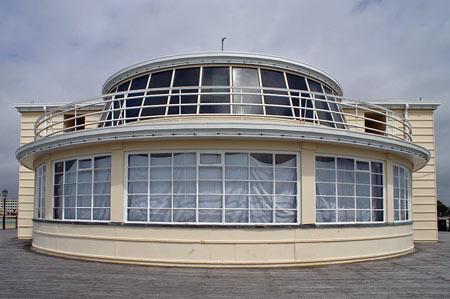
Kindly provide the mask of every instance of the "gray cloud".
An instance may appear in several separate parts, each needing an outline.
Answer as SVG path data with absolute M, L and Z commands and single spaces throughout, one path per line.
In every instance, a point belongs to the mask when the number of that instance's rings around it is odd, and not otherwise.
M 443 103 L 436 113 L 436 122 L 439 198 L 450 205 L 450 188 L 445 178 L 450 177 L 450 161 L 445 150 L 450 147 L 449 133 L 450 109 L 448 102 L 450 95 L 450 61 L 447 56 L 450 51 L 450 2 L 444 0 L 354 1 L 97 1 L 80 0 L 75 1 L 25 1 L 3 0 L 0 4 L 0 100 L 3 108 L 0 112 L 2 145 L 0 155 L 3 162 L 0 172 L 1 188 L 9 188 L 13 197 L 17 190 L 17 164 L 13 154 L 18 145 L 19 115 L 12 107 L 15 103 L 31 102 L 60 102 L 71 101 L 98 95 L 104 81 L 112 74 L 122 68 L 151 58 L 180 53 L 220 50 L 220 37 L 226 36 L 225 50 L 266 53 L 291 58 L 322 68 L 340 81 L 346 96 L 364 99 L 417 101 L 421 97 L 426 101 L 439 101 Z

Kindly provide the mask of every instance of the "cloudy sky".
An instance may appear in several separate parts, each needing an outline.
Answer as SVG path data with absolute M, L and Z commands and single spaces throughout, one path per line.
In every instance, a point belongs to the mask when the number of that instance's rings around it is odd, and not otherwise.
M 220 50 L 220 38 L 226 35 L 225 50 L 270 54 L 293 59 L 321 68 L 336 78 L 343 87 L 345 96 L 360 99 L 392 101 L 418 101 L 421 96 L 424 101 L 441 103 L 436 115 L 438 182 L 438 195 L 440 200 L 450 205 L 450 162 L 448 151 L 450 145 L 450 0 L 406 0 L 384 1 L 380 0 L 300 1 L 248 1 L 236 0 L 216 1 L 66 0 L 0 0 L 0 120 L 0 189 L 7 188 L 13 198 L 17 196 L 18 166 L 14 155 L 19 143 L 19 113 L 12 107 L 18 103 L 44 103 L 67 102 L 99 95 L 102 84 L 110 75 L 125 67 L 148 59 L 174 54 Z

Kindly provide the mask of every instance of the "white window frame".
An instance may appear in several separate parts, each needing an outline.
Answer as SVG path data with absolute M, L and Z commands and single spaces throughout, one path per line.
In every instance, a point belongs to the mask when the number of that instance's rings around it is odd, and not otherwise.
M 35 189 L 34 214 L 36 219 L 44 219 L 45 217 L 45 204 L 46 182 L 46 164 L 42 164 L 36 168 L 35 185 Z
M 316 163 L 316 157 L 328 157 L 336 159 L 340 158 L 349 159 L 356 161 L 368 162 L 370 166 L 371 162 L 381 163 L 383 168 L 382 173 L 383 177 L 382 181 L 383 183 L 382 188 L 383 186 L 383 221 L 373 221 L 373 213 L 374 211 L 373 206 L 372 187 L 374 186 L 372 183 L 372 170 L 369 171 L 370 182 L 369 186 L 370 190 L 370 209 L 362 209 L 365 210 L 369 210 L 371 215 L 371 221 L 357 221 L 355 216 L 355 221 L 351 222 L 346 222 L 338 221 L 338 210 L 351 210 L 358 211 L 356 204 L 357 197 L 356 192 L 356 185 L 358 185 L 355 178 L 353 185 L 355 189 L 354 191 L 355 207 L 354 209 L 339 209 L 338 202 L 339 197 L 337 187 L 338 183 L 337 179 L 338 175 L 337 176 L 338 167 L 334 168 L 336 181 L 334 183 L 336 190 L 335 194 L 336 200 L 335 205 L 335 209 L 317 209 L 317 189 L 316 184 L 318 183 L 316 171 L 317 169 L 316 165 L 314 169 L 316 197 L 315 199 L 316 207 L 316 224 L 325 225 L 330 225 L 341 224 L 345 225 L 350 224 L 373 224 L 386 223 L 387 219 L 386 218 L 386 166 L 384 161 L 376 159 L 356 157 L 356 156 L 329 154 L 315 153 L 314 163 Z M 332 210 L 336 211 L 336 221 L 332 222 L 317 222 L 317 210 Z M 331 182 L 321 182 L 326 183 L 332 184 Z M 356 176 L 356 168 L 354 172 Z
M 99 168 L 99 170 L 103 170 L 108 169 L 111 171 L 112 161 L 112 157 L 111 153 L 106 153 L 102 154 L 97 154 L 93 155 L 72 157 L 56 160 L 52 164 L 52 172 L 51 170 L 52 178 L 52 219 L 55 220 L 65 222 L 69 221 L 72 222 L 110 222 L 111 216 L 111 187 L 108 194 L 101 194 L 101 196 L 110 196 L 110 203 L 109 207 L 101 207 L 105 209 L 109 209 L 110 213 L 109 219 L 99 220 L 93 219 L 94 199 L 94 169 L 95 158 L 104 157 L 109 157 L 111 162 L 110 168 Z M 79 172 L 78 165 L 78 160 L 86 160 L 91 158 L 91 193 L 88 195 L 91 197 L 90 214 L 90 219 L 77 219 L 77 214 L 78 172 Z M 77 165 L 75 185 L 75 206 L 73 207 L 75 210 L 75 219 L 65 219 L 64 192 L 65 177 L 66 173 L 65 168 L 65 162 L 71 160 L 76 160 Z M 55 168 L 56 164 L 62 162 L 63 162 L 63 168 L 62 189 L 62 193 L 60 197 L 62 202 L 60 207 L 55 207 Z M 55 218 L 55 209 L 61 209 L 61 218 Z M 110 186 L 111 184 L 112 171 L 110 177 Z
M 398 164 L 394 164 L 392 169 L 393 173 L 394 185 L 394 222 L 407 222 L 411 220 L 411 185 L 412 177 L 410 169 L 408 167 Z M 401 188 L 400 177 L 400 169 L 404 169 L 405 176 L 402 178 L 405 180 L 404 183 L 403 188 Z M 406 207 L 402 208 L 401 203 L 404 199 Z M 405 212 L 405 219 L 402 219 L 403 212 Z M 395 169 L 397 166 L 397 176 L 395 173 Z M 398 189 L 398 197 L 397 194 L 396 189 Z M 402 190 L 404 195 L 402 198 Z
M 210 225 L 243 226 L 266 225 L 272 225 L 276 226 L 285 225 L 297 225 L 301 223 L 301 201 L 300 184 L 301 182 L 299 174 L 300 170 L 300 152 L 274 151 L 267 151 L 231 150 L 205 150 L 193 149 L 191 150 L 171 150 L 149 151 L 135 151 L 126 153 L 125 162 L 124 191 L 124 218 L 126 223 L 139 223 L 156 224 L 177 225 L 181 224 L 192 225 Z M 247 222 L 245 223 L 225 222 L 225 170 L 225 153 L 234 153 L 251 154 L 255 153 L 268 154 L 280 154 L 295 155 L 296 159 L 296 196 L 296 222 L 288 223 L 276 223 L 275 213 L 273 216 L 273 223 L 265 223 Z M 196 195 L 196 206 L 195 208 L 196 218 L 195 222 L 173 222 L 173 197 L 172 199 L 172 208 L 166 208 L 172 210 L 171 222 L 151 222 L 149 218 L 150 216 L 150 193 L 147 191 L 147 221 L 134 221 L 128 220 L 128 172 L 129 168 L 128 161 L 130 155 L 147 154 L 149 160 L 151 154 L 177 154 L 180 153 L 196 153 Z M 210 208 L 213 209 L 218 209 L 222 210 L 222 222 L 198 222 L 198 210 L 204 208 L 199 208 L 198 202 L 199 194 L 199 175 L 200 157 L 201 154 L 221 154 L 221 164 L 208 164 L 213 167 L 218 166 L 222 167 L 222 208 Z M 276 203 L 274 198 L 272 210 L 274 214 L 276 210 Z M 150 168 L 148 163 L 148 180 L 150 182 Z M 249 210 L 253 210 L 249 207 L 247 208 L 236 208 L 234 209 Z M 275 186 L 276 179 L 273 176 L 272 181 Z M 295 210 L 293 209 L 277 209 L 280 210 Z M 250 177 L 248 177 L 247 182 L 251 182 Z M 245 166 L 250 170 L 250 165 Z M 173 173 L 173 161 L 171 167 Z M 273 193 L 276 193 L 274 185 Z M 275 168 L 275 164 L 273 164 L 272 168 Z M 280 181 L 283 182 L 292 182 L 290 181 Z M 173 185 L 172 192 L 171 196 L 173 196 Z M 250 196 L 250 193 L 245 196 Z

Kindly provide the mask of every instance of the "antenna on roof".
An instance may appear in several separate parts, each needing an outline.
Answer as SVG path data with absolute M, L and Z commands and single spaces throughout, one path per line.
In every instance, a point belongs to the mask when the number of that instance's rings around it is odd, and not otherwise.
M 223 53 L 224 39 L 225 41 L 226 37 L 222 37 L 221 41 L 222 43 L 222 49 L 221 47 Z
M 421 102 L 422 101 L 422 97 L 419 97 L 419 101 Z

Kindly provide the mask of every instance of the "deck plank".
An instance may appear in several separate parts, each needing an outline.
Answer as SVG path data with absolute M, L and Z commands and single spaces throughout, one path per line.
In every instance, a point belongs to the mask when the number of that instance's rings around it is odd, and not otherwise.
M 189 297 L 240 298 L 403 298 L 417 297 L 424 298 L 448 297 L 450 293 L 450 232 L 439 232 L 440 243 L 417 243 L 415 252 L 406 256 L 390 259 L 376 261 L 337 265 L 275 269 L 206 269 L 154 267 L 81 261 L 48 256 L 30 251 L 30 241 L 19 240 L 15 238 L 17 231 L 13 229 L 0 231 L 0 298 L 78 298 L 82 297 L 99 298 L 146 298 L 150 297 L 171 298 Z

